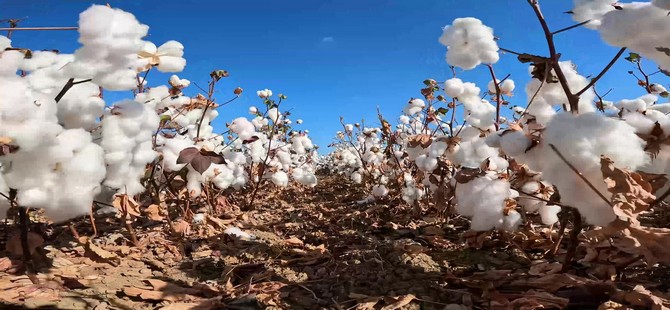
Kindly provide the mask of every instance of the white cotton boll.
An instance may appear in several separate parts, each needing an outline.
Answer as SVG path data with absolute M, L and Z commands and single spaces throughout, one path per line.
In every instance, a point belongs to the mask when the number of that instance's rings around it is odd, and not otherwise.
M 424 101 L 421 99 L 411 99 L 408 103 L 408 105 L 403 109 L 403 113 L 407 114 L 408 115 L 413 115 L 419 113 L 424 109 L 426 105 Z
M 281 171 L 277 171 L 272 175 L 271 179 L 274 184 L 281 187 L 286 187 L 288 184 L 288 176 L 285 172 Z
M 531 147 L 532 141 L 521 131 L 513 131 L 502 135 L 500 138 L 500 146 L 503 151 L 506 154 L 513 157 L 522 154 Z
M 7 48 L 11 47 L 11 40 L 5 36 L 0 35 L 0 52 L 4 51 Z
M 31 57 L 24 59 L 19 69 L 26 71 L 35 71 L 35 70 L 51 66 L 57 62 L 58 55 L 56 53 L 49 51 L 33 51 Z
M 489 81 L 489 82 L 487 86 L 488 90 L 489 93 L 494 94 L 496 93 L 496 84 L 500 83 L 500 81 L 496 79 L 496 81 Z
M 648 108 L 648 109 L 658 111 L 664 114 L 666 114 L 670 113 L 670 103 L 666 103 L 662 104 L 656 104 L 649 107 Z
M 624 99 L 614 104 L 617 108 L 626 110 L 629 112 L 642 112 L 646 110 L 647 104 L 645 101 L 640 98 L 636 99 L 630 100 Z
M 255 236 L 250 234 L 243 231 L 239 228 L 237 227 L 231 226 L 224 231 L 224 234 L 234 236 L 241 239 L 246 240 L 251 240 L 255 239 Z
M 515 89 L 515 85 L 514 81 L 508 78 L 509 79 L 504 80 L 500 86 L 501 89 L 503 93 L 505 93 L 509 94 Z
M 348 133 L 351 133 L 353 130 L 354 126 L 351 124 L 345 124 L 344 129 L 345 127 L 345 131 Z
M 257 91 L 258 98 L 259 97 L 265 99 L 271 97 L 272 95 L 272 91 L 268 89 L 263 89 L 265 90 L 261 90 Z
M 387 196 L 389 192 L 385 185 L 374 185 L 372 189 L 372 195 L 375 197 L 379 198 Z
M 559 221 L 557 214 L 561 211 L 561 207 L 556 205 L 546 205 L 540 208 L 539 209 L 539 213 L 541 217 L 543 224 L 547 225 L 551 225 Z
M 667 89 L 663 86 L 660 84 L 652 84 L 651 83 L 650 88 L 653 94 L 660 94 L 664 92 L 667 92 Z
M 267 114 L 269 119 L 275 123 L 280 123 L 282 119 L 279 111 L 278 108 L 273 108 L 269 110 L 268 110 Z
M 659 42 L 670 42 L 670 26 L 667 22 L 667 18 L 668 10 L 656 6 L 649 2 L 620 3 L 622 10 L 612 10 L 603 16 L 601 25 L 598 29 L 603 40 L 609 44 L 620 47 L 626 47 L 646 58 L 653 60 L 661 69 L 670 70 L 670 58 L 662 51 L 657 49 L 659 46 Z
M 401 115 L 399 118 L 400 123 L 405 124 L 405 125 L 409 124 L 410 120 L 410 118 L 406 115 Z
M 250 106 L 252 107 L 249 107 L 249 114 L 256 115 L 258 113 L 258 109 L 254 106 Z
M 500 229 L 508 231 L 512 231 L 516 230 L 519 225 L 521 224 L 522 220 L 522 218 L 520 214 L 515 210 L 510 210 L 507 215 L 503 217 L 503 223 L 500 228 Z
M 179 57 L 183 56 L 184 52 L 184 46 L 180 42 L 173 40 L 171 40 L 166 42 L 159 47 L 157 48 L 157 52 L 159 55 L 163 55 L 175 57 Z
M 417 167 L 421 170 L 425 172 L 432 172 L 436 168 L 438 163 L 436 158 L 428 157 L 425 155 L 420 155 L 415 160 Z
M 162 56 L 160 62 L 157 66 L 158 71 L 163 72 L 181 72 L 185 68 L 186 62 L 185 58 L 178 57 L 166 56 Z
M 460 79 L 456 78 L 452 78 L 450 79 L 445 81 L 444 90 L 445 88 L 445 93 L 450 97 L 455 98 L 460 96 L 464 92 L 464 88 L 463 81 Z
M 97 127 L 99 118 L 103 115 L 104 111 L 105 103 L 103 99 L 99 97 L 99 86 L 92 83 L 79 84 L 68 91 L 57 104 L 57 115 L 60 122 L 66 128 L 83 128 L 87 130 L 91 130 Z
M 498 61 L 499 57 L 497 44 L 494 39 L 492 28 L 483 25 L 481 21 L 475 18 L 467 17 L 469 18 L 458 18 L 453 21 L 453 24 L 444 28 L 442 36 L 439 38 L 439 42 L 447 47 L 446 59 L 448 64 L 467 70 L 472 69 L 482 63 L 492 64 Z
M 635 128 L 635 132 L 640 133 L 647 134 L 651 132 L 655 125 L 655 122 L 649 118 L 647 116 L 637 112 L 631 112 L 623 115 L 622 118 L 626 123 Z
M 634 128 L 622 121 L 611 119 L 596 113 L 587 113 L 576 116 L 566 113 L 560 113 L 555 116 L 548 125 L 544 133 L 544 143 L 554 145 L 569 162 L 605 196 L 609 195 L 600 170 L 600 155 L 605 156 L 613 160 L 615 166 L 634 170 L 648 162 L 648 157 L 644 150 L 644 143 L 634 132 Z M 583 180 L 571 169 L 565 163 L 550 147 L 543 147 L 541 156 L 544 162 L 543 178 L 555 185 L 561 194 L 562 203 L 576 207 L 590 224 L 603 226 L 614 220 L 615 216 L 610 205 L 603 201 L 592 189 L 585 185 Z
M 232 132 L 238 135 L 240 139 L 244 140 L 248 140 L 256 133 L 255 126 L 247 119 L 243 117 L 239 117 L 232 121 L 229 127 Z
M 448 148 L 448 144 L 446 142 L 440 141 L 433 141 L 429 147 L 428 150 L 428 156 L 434 158 L 438 158 L 442 156 Z
M 363 179 L 361 174 L 357 172 L 353 172 L 351 176 L 352 181 L 357 184 L 361 184 Z
M 297 119 L 296 122 L 296 124 L 302 124 L 303 122 L 303 120 L 301 119 Z
M 190 81 L 186 79 L 181 79 L 176 75 L 171 75 L 170 79 L 169 80 L 169 84 L 174 87 L 182 88 L 187 87 L 190 85 Z
M 510 184 L 504 180 L 494 180 L 487 176 L 483 176 L 475 179 L 467 183 L 459 183 L 456 187 L 456 196 L 457 202 L 456 207 L 456 211 L 463 216 L 472 217 L 471 229 L 477 231 L 484 231 L 496 228 L 503 228 L 504 220 L 504 216 L 503 212 L 505 205 L 505 200 L 509 198 L 510 194 Z M 514 220 L 509 223 L 514 225 Z
M 611 0 L 574 0 L 574 6 L 572 10 L 572 17 L 575 22 L 579 23 L 591 20 L 584 26 L 591 29 L 597 29 L 601 24 L 601 20 L 606 13 L 615 10 L 613 3 L 616 3 Z

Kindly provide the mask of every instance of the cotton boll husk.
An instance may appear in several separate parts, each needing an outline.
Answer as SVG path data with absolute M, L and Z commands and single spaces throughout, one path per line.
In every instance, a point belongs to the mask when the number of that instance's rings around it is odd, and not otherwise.
M 556 205 L 547 205 L 540 208 L 539 209 L 539 213 L 541 217 L 543 224 L 547 225 L 551 225 L 557 222 L 558 222 L 558 218 L 557 214 L 561 211 L 561 207 Z

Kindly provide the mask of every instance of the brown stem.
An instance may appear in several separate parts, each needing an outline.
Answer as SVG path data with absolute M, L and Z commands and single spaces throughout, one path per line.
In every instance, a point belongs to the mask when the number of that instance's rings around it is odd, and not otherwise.
M 579 96 L 575 96 L 571 91 L 567 82 L 567 80 L 560 66 L 559 61 L 560 55 L 556 51 L 552 33 L 549 28 L 540 8 L 538 0 L 526 0 L 531 6 L 540 23 L 545 35 L 550 54 L 549 60 L 550 64 L 549 65 L 553 68 L 562 87 L 567 97 L 571 113 L 578 113 L 578 104 Z
M 496 93 L 496 114 L 495 127 L 496 131 L 499 130 L 500 124 L 500 111 L 502 98 L 502 94 L 499 83 L 497 80 L 492 64 L 488 64 L 489 71 L 491 75 L 494 85 Z
M 38 31 L 43 30 L 47 31 L 54 30 L 78 30 L 78 27 L 20 27 L 12 28 L 2 27 L 4 28 L 0 28 L 0 31 Z
M 581 232 L 583 227 L 581 215 L 577 209 L 572 209 L 573 213 L 573 228 L 570 233 L 570 244 L 568 248 L 564 262 L 561 271 L 563 273 L 567 272 L 574 256 L 579 243 L 579 235 Z
M 624 52 L 626 49 L 626 47 L 622 47 L 618 52 L 602 71 L 594 78 L 592 79 L 588 85 L 581 90 L 575 94 L 575 96 L 579 96 L 582 94 L 594 85 L 597 81 L 603 77 L 605 73 L 609 70 L 620 57 Z
M 75 239 L 79 240 L 80 236 L 76 228 L 72 222 L 68 223 L 68 227 L 70 231 Z
M 93 236 L 92 234 L 91 238 L 95 238 L 93 237 L 97 236 L 97 228 L 93 214 L 93 205 L 92 203 L 91 210 L 89 213 L 89 219 L 91 223 L 93 231 Z
M 558 252 L 563 241 L 566 227 L 568 222 L 568 218 L 567 214 L 563 214 L 563 216 L 561 216 L 560 222 L 560 226 L 558 234 L 558 239 L 555 243 L 551 251 L 546 254 L 544 258 L 551 258 L 555 256 Z M 566 213 L 567 211 L 567 207 L 565 211 Z
M 55 102 L 59 102 L 66 93 L 75 85 L 91 81 L 91 79 L 88 79 L 80 81 L 74 82 L 74 78 L 70 78 L 55 98 Z
M 139 244 L 134 228 L 132 227 L 132 223 L 130 220 L 127 208 L 128 201 L 128 197 L 129 196 L 125 195 L 122 198 L 122 208 L 123 214 L 122 219 L 126 228 L 129 232 L 131 241 L 134 246 L 138 246 Z

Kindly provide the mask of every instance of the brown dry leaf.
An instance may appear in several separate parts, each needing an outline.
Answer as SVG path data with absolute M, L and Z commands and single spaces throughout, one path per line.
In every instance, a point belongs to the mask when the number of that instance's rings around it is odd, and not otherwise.
M 23 252 L 21 242 L 21 238 L 20 233 L 16 233 L 11 237 L 7 240 L 6 247 L 6 251 L 13 255 L 18 256 L 22 256 Z M 28 232 L 28 247 L 30 251 L 30 255 L 34 255 L 36 248 L 41 247 L 44 243 L 45 240 L 38 234 L 32 232 Z
M 426 134 L 419 134 L 421 135 L 416 135 L 409 138 L 408 141 L 408 146 L 412 148 L 420 146 L 425 149 L 426 148 L 427 148 L 432 144 L 432 140 L 430 135 Z
M 665 310 L 670 309 L 664 305 L 669 303 L 669 301 L 663 298 L 656 296 L 651 292 L 645 288 L 641 285 L 636 285 L 632 291 L 626 292 L 619 292 L 618 297 L 623 300 L 635 306 L 641 306 L 646 307 L 653 310 Z
M 407 294 L 409 295 L 404 295 L 397 298 L 393 298 L 395 299 L 395 301 L 381 308 L 381 310 L 395 310 L 407 305 L 415 299 L 416 299 L 416 296 L 412 294 Z
M 521 310 L 529 309 L 563 309 L 567 307 L 570 301 L 569 299 L 565 298 L 558 297 L 552 294 L 546 292 L 531 290 L 524 292 L 522 297 L 513 300 L 510 304 L 510 309 L 523 309 Z
M 78 240 L 83 243 L 87 254 L 91 255 L 95 257 L 103 260 L 113 265 L 117 264 L 120 258 L 114 253 L 106 250 L 100 247 L 95 244 L 87 237 L 82 237 Z
M 221 230 L 225 230 L 228 226 L 230 224 L 236 220 L 234 219 L 223 220 L 216 217 L 210 215 L 206 215 L 206 219 L 207 223 L 214 227 L 216 229 Z
M 165 218 L 161 215 L 162 211 L 159 205 L 155 204 L 152 204 L 145 208 L 144 212 L 147 216 L 150 219 L 154 221 L 161 221 Z
M 620 220 L 634 224 L 638 223 L 637 218 L 640 213 L 648 210 L 650 204 L 655 200 L 655 196 L 651 194 L 652 188 L 651 184 L 647 182 L 638 173 L 623 170 L 614 166 L 614 162 L 608 158 L 603 156 L 601 159 L 601 171 L 609 191 L 612 195 L 613 210 Z
M 10 269 L 12 266 L 12 260 L 7 257 L 1 257 L 0 260 L 0 272 L 3 272 Z
M 292 246 L 301 246 L 304 244 L 302 240 L 301 240 L 296 237 L 292 237 L 288 239 L 287 239 L 284 241 L 287 245 Z
M 553 263 L 545 262 L 541 262 L 535 264 L 531 266 L 528 272 L 528 274 L 533 275 L 538 275 L 553 274 L 558 273 L 560 272 L 562 268 L 562 264 L 557 262 L 551 262 Z
M 139 204 L 131 197 L 127 195 L 116 195 L 112 203 L 113 206 L 122 212 L 124 211 L 124 206 L 128 215 L 136 216 L 137 217 L 141 216 L 139 208 Z
M 574 275 L 562 273 L 557 274 L 552 274 L 537 278 L 538 277 L 519 279 L 511 282 L 510 286 L 526 286 L 541 289 L 550 292 L 555 292 L 564 287 L 573 287 L 582 285 L 593 282 L 592 280 Z
M 191 225 L 186 221 L 183 219 L 173 223 L 172 228 L 173 232 L 177 235 L 180 236 L 184 236 L 189 234 L 190 233 Z

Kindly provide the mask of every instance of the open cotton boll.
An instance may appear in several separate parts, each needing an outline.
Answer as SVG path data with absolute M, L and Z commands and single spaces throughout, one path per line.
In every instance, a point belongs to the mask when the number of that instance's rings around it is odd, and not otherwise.
M 272 91 L 268 89 L 263 89 L 265 90 L 261 90 L 257 91 L 258 98 L 259 97 L 265 99 L 271 97 L 272 95 Z
M 572 17 L 575 22 L 580 23 L 590 21 L 583 26 L 592 29 L 597 29 L 601 24 L 601 20 L 606 13 L 615 10 L 613 3 L 616 3 L 611 0 L 574 0 L 573 2 L 574 6 L 572 10 Z
M 136 87 L 136 72 L 137 56 L 144 44 L 143 38 L 148 34 L 148 26 L 139 23 L 132 14 L 116 9 L 101 5 L 93 5 L 79 15 L 79 42 L 83 45 L 75 53 L 75 61 L 64 67 L 69 76 L 83 79 L 92 78 L 93 82 L 109 90 L 130 90 Z
M 436 158 L 429 157 L 425 155 L 420 155 L 415 160 L 417 167 L 421 170 L 425 172 L 432 172 L 437 166 L 438 162 Z
M 190 85 L 190 81 L 186 79 L 181 79 L 176 75 L 171 75 L 171 76 L 169 80 L 169 84 L 174 87 L 180 88 L 184 88 L 189 86 Z
M 500 146 L 503 151 L 506 154 L 513 157 L 524 153 L 531 147 L 532 141 L 525 135 L 523 131 L 511 131 L 513 132 L 508 132 L 500 136 Z
M 247 140 L 251 138 L 256 132 L 255 126 L 247 119 L 243 117 L 239 117 L 234 120 L 229 126 L 231 131 L 239 136 L 242 141 Z
M 495 81 L 489 81 L 488 86 L 487 84 L 488 91 L 489 93 L 494 94 L 496 93 L 496 84 L 499 84 L 500 82 L 501 81 L 496 79 Z
M 389 192 L 385 185 L 374 185 L 372 189 L 372 195 L 375 197 L 379 198 L 387 196 Z
M 670 70 L 670 58 L 662 51 L 657 49 L 659 46 L 659 42 L 670 42 L 670 25 L 667 21 L 668 10 L 659 7 L 649 2 L 620 3 L 622 10 L 612 10 L 603 16 L 601 25 L 598 29 L 603 40 L 612 46 L 624 47 L 624 46 L 646 58 L 653 60 L 661 69 Z
M 475 18 L 468 17 L 466 18 L 458 18 L 453 21 L 452 25 L 447 26 L 443 29 L 443 33 L 439 40 L 439 42 L 447 47 L 446 59 L 448 64 L 467 70 L 472 69 L 481 63 L 492 64 L 497 62 L 499 58 L 497 44 L 494 39 L 492 28 L 483 25 L 481 21 Z
M 1 35 L 0 36 L 0 53 L 6 49 L 7 48 L 11 47 L 11 40 L 5 36 Z
M 561 207 L 556 205 L 546 205 L 540 208 L 539 209 L 539 213 L 541 217 L 543 224 L 547 225 L 551 225 L 559 221 L 557 214 L 561 211 Z
M 403 110 L 403 113 L 407 115 L 413 115 L 419 113 L 424 109 L 426 105 L 424 101 L 421 99 L 411 99 Z
M 504 80 L 500 86 L 502 92 L 507 94 L 511 94 L 514 89 L 515 89 L 515 85 L 514 81 L 508 78 L 509 79 Z
M 51 66 L 57 62 L 58 56 L 56 53 L 49 51 L 33 51 L 31 57 L 24 60 L 19 68 L 25 71 L 35 71 L 35 70 Z
M 457 184 L 455 196 L 457 201 L 456 210 L 459 214 L 472 218 L 471 229 L 477 231 L 484 231 L 496 228 L 503 228 L 504 220 L 504 216 L 503 212 L 505 205 L 505 200 L 511 196 L 510 185 L 506 180 L 493 179 L 488 176 L 482 176 L 470 181 L 470 182 Z M 510 225 L 519 223 L 511 218 Z
M 301 168 L 297 168 L 293 170 L 292 175 L 293 179 L 297 182 L 303 185 L 310 187 L 314 187 L 317 185 L 318 181 L 316 177 L 312 172 L 307 170 L 308 169 Z
M 575 116 L 568 113 L 560 113 L 553 118 L 545 130 L 543 143 L 554 145 L 568 161 L 606 197 L 609 196 L 600 168 L 600 155 L 613 159 L 615 166 L 634 170 L 648 162 L 648 157 L 644 150 L 644 143 L 635 133 L 634 128 L 622 121 L 611 119 L 596 113 L 587 113 Z M 544 179 L 556 186 L 561 194 L 562 203 L 576 207 L 590 224 L 603 226 L 614 220 L 615 216 L 612 208 L 587 186 L 581 178 L 573 171 L 565 163 L 550 147 L 543 147 L 541 156 L 544 162 L 542 173 Z
M 353 182 L 357 184 L 361 184 L 363 179 L 361 174 L 357 172 L 355 172 L 351 174 L 351 178 Z
M 98 120 L 104 113 L 105 102 L 100 96 L 99 86 L 92 83 L 79 84 L 68 91 L 57 104 L 57 115 L 60 122 L 65 128 L 83 128 L 87 130 L 93 130 L 98 124 Z
M 450 97 L 454 98 L 458 97 L 463 93 L 465 89 L 464 88 L 463 81 L 460 79 L 456 78 L 452 78 L 450 79 L 445 81 L 444 89 L 446 94 Z
M 273 173 L 271 179 L 272 182 L 276 185 L 280 187 L 286 187 L 288 184 L 288 176 L 285 172 L 281 171 L 276 171 L 278 172 Z

